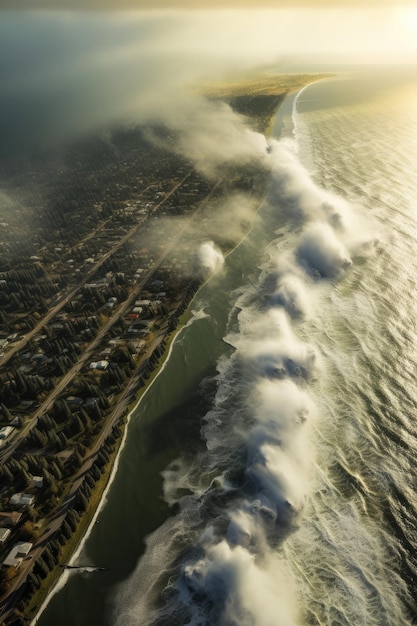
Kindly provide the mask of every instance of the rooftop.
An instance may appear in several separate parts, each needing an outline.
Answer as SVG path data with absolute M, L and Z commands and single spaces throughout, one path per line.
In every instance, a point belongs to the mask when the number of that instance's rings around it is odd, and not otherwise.
M 26 557 L 30 551 L 34 543 L 26 542 L 17 542 L 14 546 L 6 558 L 3 562 L 3 566 L 10 567 L 19 567 L 24 557 Z

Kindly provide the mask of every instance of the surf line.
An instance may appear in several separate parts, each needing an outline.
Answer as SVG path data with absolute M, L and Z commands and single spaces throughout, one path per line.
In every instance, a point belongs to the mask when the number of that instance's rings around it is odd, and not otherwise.
M 47 607 L 54 596 L 64 587 L 68 580 L 70 575 L 81 568 L 76 565 L 76 561 L 82 552 L 88 539 L 91 534 L 99 516 L 107 503 L 107 496 L 116 476 L 119 467 L 121 455 L 126 444 L 131 420 L 133 415 L 139 407 L 141 403 L 156 381 L 168 365 L 171 356 L 176 342 L 182 334 L 198 317 L 191 316 L 190 320 L 172 333 L 172 337 L 169 343 L 168 351 L 160 366 L 151 381 L 147 385 L 136 403 L 128 413 L 121 442 L 114 461 L 107 483 L 95 512 L 85 532 L 80 539 L 79 543 L 66 565 L 62 567 L 62 572 L 53 586 L 31 622 L 31 626 L 36 626 L 40 617 Z M 199 292 L 220 270 L 221 268 L 210 275 L 202 284 L 196 292 L 189 303 L 184 315 L 188 312 L 195 298 Z
M 141 403 L 156 381 L 168 365 L 171 356 L 176 342 L 184 331 L 193 323 L 194 319 L 192 316 L 189 321 L 175 331 L 169 343 L 168 351 L 161 365 L 155 375 L 146 387 L 138 400 L 128 413 L 121 442 L 112 467 L 107 484 L 103 492 L 98 505 L 89 525 L 81 538 L 77 547 L 73 553 L 66 566 L 62 568 L 62 572 L 53 586 L 31 622 L 31 626 L 36 626 L 40 617 L 47 607 L 52 599 L 66 584 L 71 574 L 78 569 L 75 563 L 82 552 L 88 539 L 91 534 L 99 516 L 107 503 L 107 496 L 116 476 L 119 467 L 121 455 L 125 447 L 129 431 L 130 423 L 132 416 L 139 407 Z M 225 259 L 238 249 L 247 238 L 254 228 L 256 217 L 264 206 L 267 199 L 267 193 L 265 193 L 259 203 L 257 208 L 254 212 L 250 225 L 247 231 L 234 247 L 227 251 L 224 255 Z M 189 310 L 194 300 L 202 288 L 221 271 L 221 267 L 208 276 L 199 287 L 189 303 L 185 313 Z M 304 87 L 297 93 L 296 98 L 310 85 L 318 81 L 313 81 Z M 278 115 L 281 106 L 285 103 L 285 98 L 274 115 Z

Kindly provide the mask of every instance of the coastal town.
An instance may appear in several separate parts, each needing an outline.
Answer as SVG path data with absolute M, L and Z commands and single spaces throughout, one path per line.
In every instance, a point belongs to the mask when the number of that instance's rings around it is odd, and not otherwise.
M 213 216 L 220 203 L 232 193 L 250 195 L 256 208 L 265 196 L 267 172 L 255 166 L 206 178 L 175 149 L 175 136 L 165 127 L 117 129 L 108 137 L 92 137 L 71 145 L 65 153 L 41 154 L 19 167 L 14 163 L 1 163 L 0 259 L 0 623 L 9 626 L 29 623 L 62 572 L 92 519 L 106 485 L 123 436 L 128 415 L 156 372 L 192 299 L 209 274 L 198 259 L 198 247 L 210 240 L 225 255 L 251 226 L 245 215 L 236 235 L 213 231 Z M 254 130 L 265 132 L 284 94 L 308 82 L 303 75 L 271 89 L 271 80 L 263 87 L 234 89 L 228 103 L 247 118 Z

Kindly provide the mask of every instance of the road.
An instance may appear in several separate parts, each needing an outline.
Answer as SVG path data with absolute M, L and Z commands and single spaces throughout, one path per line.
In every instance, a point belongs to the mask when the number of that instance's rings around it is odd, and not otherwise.
M 7 448 L 3 447 L 0 452 L 0 461 L 4 463 L 13 456 L 14 452 L 21 442 L 37 424 L 38 419 L 48 411 L 59 396 L 81 370 L 87 361 L 91 359 L 105 337 L 109 332 L 112 326 L 125 315 L 147 283 L 166 260 L 174 248 L 189 228 L 201 209 L 205 206 L 220 183 L 218 181 L 190 217 L 176 233 L 167 244 L 164 250 L 147 271 L 143 275 L 140 281 L 135 284 L 127 299 L 120 304 L 106 324 L 100 329 L 96 336 L 80 356 L 78 360 L 56 384 L 55 388 L 49 393 L 47 397 L 31 416 L 30 420 L 20 429 L 17 435 Z M 187 174 L 171 191 L 158 206 L 168 199 L 184 182 L 191 174 Z M 138 227 L 138 224 L 123 238 L 123 242 L 135 232 Z M 44 326 L 46 318 L 50 319 L 54 316 L 48 314 L 37 327 Z M 64 297 L 66 302 L 72 297 L 73 293 Z M 65 304 L 59 303 L 59 311 Z M 114 252 L 114 248 L 107 256 Z M 117 244 L 118 247 L 124 244 Z M 35 333 L 36 328 L 31 332 Z
M 134 375 L 129 381 L 119 397 L 113 410 L 105 419 L 100 434 L 95 441 L 81 467 L 73 478 L 71 487 L 64 499 L 48 517 L 44 524 L 48 528 L 42 534 L 31 550 L 29 558 L 24 560 L 11 589 L 0 610 L 0 619 L 5 620 L 11 614 L 20 594 L 22 586 L 37 560 L 41 555 L 48 540 L 61 526 L 71 506 L 72 501 L 81 485 L 86 474 L 96 460 L 97 455 L 113 428 L 120 420 L 132 399 L 132 395 L 136 389 L 141 372 L 139 364 Z M 121 304 L 80 357 L 79 361 L 65 374 L 48 397 L 34 413 L 29 423 L 19 431 L 19 436 L 16 441 L 3 452 L 2 463 L 10 458 L 21 441 L 37 423 L 38 418 L 48 410 L 59 395 L 78 373 L 95 351 L 112 326 L 125 314 L 146 284 L 165 261 L 173 249 L 189 228 L 201 209 L 205 206 L 219 184 L 218 182 L 200 204 L 190 218 L 169 242 L 164 251 L 134 287 L 127 300 Z M 147 361 L 162 341 L 168 329 L 159 331 L 148 346 L 141 359 L 141 364 Z
M 0 360 L 0 367 L 4 367 L 17 352 L 24 349 L 31 339 L 35 336 L 59 313 L 80 290 L 85 284 L 91 280 L 100 267 L 131 238 L 133 237 L 149 216 L 145 216 L 136 224 L 105 254 L 94 264 L 83 278 L 75 285 L 69 288 L 66 294 L 62 296 L 59 300 L 44 316 L 32 330 L 25 334 L 24 338 L 16 342 L 16 345 L 6 352 Z M 185 182 L 190 176 L 192 172 L 189 172 L 168 192 L 160 202 L 153 207 L 151 215 L 156 213 L 163 205 Z

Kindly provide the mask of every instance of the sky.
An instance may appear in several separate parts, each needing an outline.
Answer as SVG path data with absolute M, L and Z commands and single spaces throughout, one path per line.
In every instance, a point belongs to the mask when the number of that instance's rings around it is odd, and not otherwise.
M 358 8 L 356 2 L 304 1 L 303 6 L 266 0 L 263 5 L 247 1 L 250 10 L 240 1 L 239 8 L 217 9 L 215 2 L 210 2 L 211 9 L 186 10 L 187 1 L 152 0 L 153 10 L 147 10 L 148 0 L 135 0 L 135 10 L 109 11 L 74 10 L 77 1 L 61 2 L 53 0 L 54 10 L 1 11 L 0 24 L 0 150 L 24 151 L 29 144 L 44 144 L 82 134 L 106 124 L 125 120 L 142 121 L 157 118 L 175 123 L 190 110 L 190 86 L 203 81 L 216 80 L 260 66 L 268 66 L 282 72 L 328 69 L 338 65 L 417 63 L 417 8 L 415 4 L 373 0 Z M 89 4 L 83 0 L 83 7 L 104 8 L 106 0 Z M 13 0 L 13 8 L 24 6 L 24 1 Z M 0 7 L 7 8 L 7 0 L 0 0 Z M 192 7 L 204 7 L 204 3 L 193 2 Z
M 0 7 L 14 10 L 21 8 L 31 9 L 38 8 L 65 9 L 70 10 L 83 9 L 106 9 L 117 10 L 126 8 L 133 9 L 173 9 L 182 8 L 194 10 L 199 9 L 228 8 L 238 9 L 287 8 L 301 7 L 318 8 L 335 8 L 339 7 L 350 8 L 354 7 L 363 8 L 373 7 L 378 8 L 389 6 L 394 7 L 411 7 L 416 5 L 415 0 L 118 0 L 117 4 L 112 0 L 38 0 L 34 2 L 30 0 L 0 0 Z

